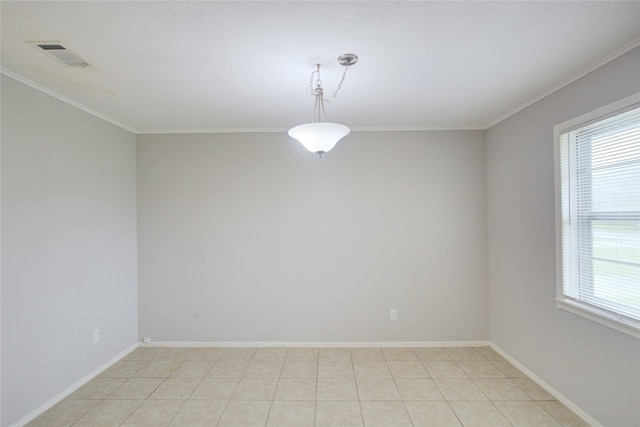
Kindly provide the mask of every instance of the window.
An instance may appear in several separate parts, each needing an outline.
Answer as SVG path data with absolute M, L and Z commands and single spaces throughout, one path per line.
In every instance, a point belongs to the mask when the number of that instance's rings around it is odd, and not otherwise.
M 640 93 L 560 125 L 554 127 L 556 168 L 556 225 L 558 264 L 557 306 L 633 336 L 640 338 Z

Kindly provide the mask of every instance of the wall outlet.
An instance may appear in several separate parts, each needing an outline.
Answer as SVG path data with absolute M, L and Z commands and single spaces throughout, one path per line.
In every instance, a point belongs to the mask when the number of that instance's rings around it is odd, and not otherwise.
M 151 342 L 150 337 L 143 337 L 143 342 L 145 343 L 149 343 Z
M 93 331 L 93 344 L 95 344 L 99 342 L 100 340 L 100 331 L 101 330 L 97 329 Z
M 397 320 L 397 309 L 390 309 L 389 316 L 390 320 L 394 321 Z

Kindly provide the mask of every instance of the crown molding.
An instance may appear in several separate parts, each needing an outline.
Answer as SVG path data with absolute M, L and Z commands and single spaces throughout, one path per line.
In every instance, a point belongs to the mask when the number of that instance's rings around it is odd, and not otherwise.
M 0 67 L 0 73 L 32 88 L 48 95 L 74 107 L 96 117 L 130 132 L 136 134 L 140 133 L 137 130 L 127 125 L 75 101 L 60 94 L 23 76 L 13 72 L 3 67 Z
M 497 124 L 546 97 L 556 92 L 572 83 L 590 73 L 639 46 L 640 46 L 640 37 L 627 44 L 596 62 L 587 67 L 563 81 L 555 85 L 533 98 L 498 117 L 484 126 L 485 130 Z

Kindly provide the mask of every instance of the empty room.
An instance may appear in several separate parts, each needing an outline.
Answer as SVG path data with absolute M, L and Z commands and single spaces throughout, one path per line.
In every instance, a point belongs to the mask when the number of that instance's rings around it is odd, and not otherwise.
M 125 426 L 318 426 L 482 426 L 640 427 L 640 1 L 93 1 L 4 1 L 0 2 L 1 35 L 0 245 L 0 427 Z

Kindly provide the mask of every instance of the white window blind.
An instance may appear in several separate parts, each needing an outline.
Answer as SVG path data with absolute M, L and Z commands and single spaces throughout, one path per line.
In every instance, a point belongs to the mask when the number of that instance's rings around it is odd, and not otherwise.
M 557 301 L 572 307 L 576 307 L 591 316 L 598 316 L 633 330 L 632 335 L 639 336 L 640 328 L 640 106 L 636 104 L 621 110 L 557 131 L 561 195 L 561 256 L 562 270 Z

